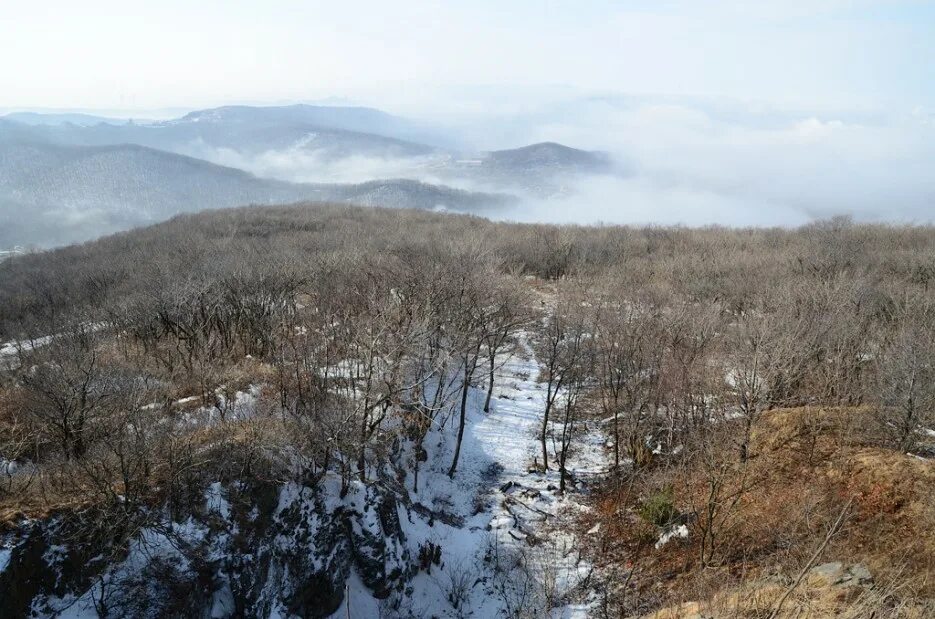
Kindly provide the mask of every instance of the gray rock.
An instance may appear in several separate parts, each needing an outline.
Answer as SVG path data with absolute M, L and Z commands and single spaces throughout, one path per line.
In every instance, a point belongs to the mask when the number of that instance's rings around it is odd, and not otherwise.
M 847 570 L 852 580 L 857 584 L 863 585 L 872 583 L 873 579 L 872 575 L 868 569 L 862 564 L 855 564 Z
M 873 577 L 867 568 L 862 563 L 847 567 L 841 562 L 830 562 L 812 568 L 809 572 L 809 578 L 813 583 L 826 586 L 847 587 L 869 584 L 873 582 Z
M 828 586 L 831 586 L 838 583 L 845 574 L 844 565 L 840 562 L 830 562 L 813 567 L 809 572 L 809 580 Z

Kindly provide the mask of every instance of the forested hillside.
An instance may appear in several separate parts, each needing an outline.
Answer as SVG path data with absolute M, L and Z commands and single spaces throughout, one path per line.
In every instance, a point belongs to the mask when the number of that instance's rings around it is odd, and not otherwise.
M 50 252 L 12 257 L 0 264 L 0 588 L 5 616 L 292 616 L 581 617 L 929 617 L 935 610 L 932 482 L 935 472 L 935 229 L 828 221 L 792 230 L 593 227 L 505 224 L 471 216 L 317 204 L 210 211 Z
M 138 145 L 70 146 L 23 140 L 5 142 L 0 134 L 0 249 L 26 244 L 49 247 L 70 242 L 80 242 L 127 229 L 164 220 L 176 214 L 201 210 L 246 205 L 284 204 L 312 199 L 367 205 L 484 212 L 511 203 L 509 196 L 467 191 L 400 178 L 352 184 L 295 183 L 259 178 L 244 171 Z

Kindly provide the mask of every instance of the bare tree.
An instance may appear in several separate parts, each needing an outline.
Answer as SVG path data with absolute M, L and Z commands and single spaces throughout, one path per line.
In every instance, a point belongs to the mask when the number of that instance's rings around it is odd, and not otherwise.
M 488 376 L 487 381 L 487 390 L 483 412 L 489 412 L 494 386 L 497 357 L 509 347 L 518 331 L 529 324 L 530 317 L 526 300 L 513 282 L 503 282 L 492 294 L 497 300 L 496 306 L 489 316 L 489 323 L 486 328 L 484 348 L 487 359 Z
M 28 395 L 24 399 L 26 412 L 57 442 L 63 456 L 67 459 L 82 458 L 94 438 L 95 423 L 103 414 L 107 406 L 120 390 L 120 386 L 106 370 L 96 349 L 97 337 L 89 328 L 78 325 L 70 332 L 56 335 L 46 347 L 21 353 L 22 359 L 20 382 Z
M 549 462 L 547 440 L 554 408 L 568 386 L 568 382 L 574 380 L 585 351 L 585 330 L 580 309 L 573 300 L 564 299 L 545 320 L 534 342 L 534 349 L 540 364 L 539 380 L 546 385 L 545 407 L 539 436 L 541 449 L 543 470 L 548 470 Z M 577 400 L 577 390 L 573 402 Z
M 899 316 L 895 334 L 882 352 L 882 357 L 879 361 L 879 415 L 884 433 L 897 448 L 904 451 L 911 450 L 915 447 L 920 429 L 935 426 L 935 306 L 927 299 L 913 300 L 907 303 Z

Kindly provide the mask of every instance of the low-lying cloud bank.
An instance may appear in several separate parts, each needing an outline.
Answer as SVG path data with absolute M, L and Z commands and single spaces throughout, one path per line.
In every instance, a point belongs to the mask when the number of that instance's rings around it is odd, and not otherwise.
M 794 226 L 808 223 L 812 218 L 794 208 L 760 199 L 740 197 L 701 188 L 656 182 L 647 176 L 636 175 L 632 177 L 592 176 L 580 177 L 571 193 L 546 199 L 527 198 L 516 206 L 495 215 L 494 219 L 524 222 L 543 222 L 573 224 L 651 224 L 700 226 L 714 224 L 730 226 Z
M 478 116 L 460 124 L 461 133 L 473 132 L 476 144 L 497 148 L 546 141 L 610 152 L 618 163 L 620 173 L 562 179 L 565 191 L 546 199 L 525 196 L 520 206 L 501 213 L 500 218 L 527 221 L 575 223 L 635 223 L 793 226 L 846 213 L 857 220 L 920 223 L 935 221 L 935 113 L 920 109 L 903 114 L 790 111 L 737 103 L 680 99 L 607 97 L 562 101 L 518 114 Z M 213 161 L 245 169 L 261 176 L 300 182 L 356 182 L 385 178 L 410 178 L 483 191 L 500 190 L 468 175 L 452 174 L 443 155 L 400 158 L 357 156 L 335 159 L 315 150 L 299 147 L 249 156 L 229 149 L 199 154 Z M 513 144 L 502 143 L 506 134 Z
M 746 115 L 717 114 L 684 104 L 644 104 L 632 106 L 592 105 L 593 113 L 577 116 L 591 122 L 568 124 L 559 120 L 539 128 L 531 137 L 547 136 L 556 140 L 575 139 L 588 146 L 604 143 L 633 172 L 630 178 L 585 187 L 575 205 L 580 217 L 612 221 L 652 221 L 689 223 L 791 225 L 841 214 L 868 221 L 931 222 L 935 216 L 935 117 L 920 110 L 902 117 L 848 120 L 826 115 L 807 115 L 796 118 L 753 113 Z M 543 209 L 543 216 L 553 216 L 554 209 Z
M 386 157 L 366 155 L 353 155 L 336 159 L 321 151 L 299 146 L 284 150 L 269 150 L 254 155 L 227 148 L 214 149 L 199 145 L 191 150 L 192 155 L 218 164 L 245 170 L 257 176 L 300 183 L 357 183 L 372 180 L 392 178 L 411 178 L 427 182 L 438 181 L 432 172 L 438 165 L 439 160 L 436 156 L 413 157 Z

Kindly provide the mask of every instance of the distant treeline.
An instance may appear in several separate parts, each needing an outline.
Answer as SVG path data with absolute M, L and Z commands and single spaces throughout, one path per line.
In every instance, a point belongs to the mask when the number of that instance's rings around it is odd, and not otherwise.
M 135 296 L 166 290 L 186 282 L 230 276 L 258 276 L 266 272 L 288 272 L 299 278 L 315 277 L 321 269 L 344 260 L 387 266 L 398 262 L 415 269 L 424 264 L 443 264 L 455 250 L 486 257 L 500 272 L 555 280 L 570 276 L 608 278 L 634 292 L 675 295 L 694 302 L 716 301 L 736 311 L 752 308 L 783 292 L 801 293 L 803 288 L 847 282 L 867 296 L 899 303 L 909 292 L 927 292 L 935 279 L 935 227 L 854 224 L 845 219 L 830 220 L 795 229 L 753 229 L 658 227 L 530 225 L 492 222 L 481 218 L 406 210 L 384 210 L 320 204 L 285 207 L 250 207 L 178 216 L 165 223 L 35 255 L 20 256 L 0 264 L 0 336 L 9 339 L 35 329 L 54 329 L 57 321 L 89 314 L 117 299 L 124 303 Z

